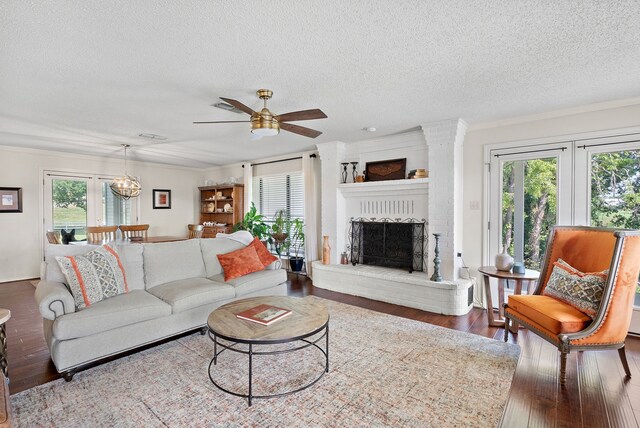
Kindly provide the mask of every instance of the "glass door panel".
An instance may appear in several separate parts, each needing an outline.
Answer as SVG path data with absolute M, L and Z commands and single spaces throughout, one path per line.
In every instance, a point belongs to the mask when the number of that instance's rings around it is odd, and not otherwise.
M 539 270 L 541 261 L 545 253 L 548 235 L 551 227 L 557 223 L 557 161 L 555 157 L 537 159 L 506 161 L 502 162 L 503 187 L 502 198 L 501 244 L 514 256 L 515 261 L 524 261 L 526 268 Z
M 595 226 L 625 228 L 630 229 L 640 229 L 640 149 L 622 151 L 590 153 L 590 201 L 589 216 L 590 224 Z M 636 290 L 635 306 L 640 307 L 640 280 Z
M 51 218 L 51 230 L 60 231 L 64 229 L 68 232 L 75 229 L 75 238 L 78 240 L 86 239 L 87 213 L 88 180 L 80 178 L 51 178 L 51 205 L 49 205 Z
M 133 203 L 131 199 L 125 200 L 114 195 L 109 186 L 112 180 L 100 178 L 99 180 L 100 186 L 100 207 L 101 217 L 103 220 L 103 225 L 108 225 L 135 224 L 135 219 L 132 212 Z

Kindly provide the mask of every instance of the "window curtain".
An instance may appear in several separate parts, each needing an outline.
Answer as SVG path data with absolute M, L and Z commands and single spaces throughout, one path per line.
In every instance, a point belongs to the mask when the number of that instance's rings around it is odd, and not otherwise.
M 318 259 L 319 250 L 318 247 L 318 219 L 317 210 L 320 203 L 318 199 L 319 193 L 317 189 L 318 183 L 316 177 L 316 161 L 307 154 L 302 155 L 302 170 L 304 182 L 304 196 L 305 200 L 304 207 L 305 233 L 305 248 L 306 268 L 307 274 L 311 279 L 312 275 L 312 262 Z
M 243 178 L 244 186 L 244 196 L 245 206 L 244 205 L 245 214 L 251 207 L 252 196 L 253 180 L 253 168 L 250 162 L 244 162 L 244 174 Z

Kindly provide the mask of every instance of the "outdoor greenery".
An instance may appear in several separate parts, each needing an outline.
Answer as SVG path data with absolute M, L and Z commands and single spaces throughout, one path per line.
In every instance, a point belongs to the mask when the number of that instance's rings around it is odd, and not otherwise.
M 640 150 L 633 150 L 629 151 L 600 153 L 593 156 L 592 161 L 591 192 L 591 217 L 593 225 L 636 229 L 640 229 Z
M 64 208 L 75 207 L 83 209 L 86 213 L 87 205 L 87 182 L 74 180 L 53 180 L 53 199 L 54 203 L 57 208 Z
M 591 163 L 591 225 L 598 226 L 640 229 L 640 150 L 599 153 L 592 156 Z M 539 269 L 541 260 L 544 256 L 549 230 L 556 222 L 557 185 L 556 176 L 556 162 L 554 158 L 519 161 L 524 163 L 524 262 L 527 268 Z M 514 203 L 515 181 L 514 168 L 516 161 L 503 163 L 503 185 L 502 206 L 503 242 L 510 254 L 514 254 L 513 238 L 514 232 Z M 640 285 L 636 291 L 640 293 Z
M 556 161 L 553 157 L 546 159 L 536 159 L 525 161 L 524 170 L 524 262 L 526 267 L 532 269 L 538 269 L 546 248 L 546 242 L 550 229 L 556 222 L 556 188 L 557 184 L 556 177 Z M 514 254 L 513 242 L 514 226 L 514 205 L 515 177 L 514 170 L 515 162 L 511 161 L 504 164 L 503 169 L 503 244 L 510 254 Z

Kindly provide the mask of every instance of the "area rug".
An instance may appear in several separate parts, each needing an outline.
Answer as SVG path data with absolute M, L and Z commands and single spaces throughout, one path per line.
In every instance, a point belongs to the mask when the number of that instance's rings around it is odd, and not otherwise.
M 223 393 L 212 385 L 208 375 L 208 368 L 214 346 L 208 336 L 194 334 L 76 374 L 72 382 L 57 380 L 14 395 L 11 399 L 16 427 L 180 427 L 184 426 L 267 427 L 401 426 L 406 427 L 427 427 L 496 426 L 501 416 L 520 352 L 519 346 L 314 297 L 308 297 L 326 305 L 330 312 L 330 371 L 313 386 L 296 394 L 278 398 L 257 400 L 249 407 L 246 400 Z M 315 378 L 322 370 L 324 356 L 314 347 L 296 353 L 254 357 L 254 395 L 291 389 Z M 215 379 L 226 387 L 246 393 L 248 370 L 246 356 L 225 351 L 212 371 Z

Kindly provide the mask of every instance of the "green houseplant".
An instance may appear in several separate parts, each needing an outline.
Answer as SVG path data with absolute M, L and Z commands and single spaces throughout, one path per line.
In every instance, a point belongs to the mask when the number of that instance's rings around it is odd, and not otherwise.
M 305 241 L 304 224 L 302 220 L 297 218 L 292 221 L 291 234 L 289 241 L 291 250 L 289 259 L 292 272 L 301 272 L 305 258 L 299 254 L 304 247 Z
M 280 255 L 287 252 L 289 247 L 289 242 L 288 238 L 290 234 L 292 224 L 288 212 L 283 209 L 276 211 L 272 225 L 271 224 L 270 242 L 274 244 L 277 254 Z
M 266 223 L 263 215 L 258 213 L 254 203 L 251 201 L 251 207 L 244 217 L 242 221 L 234 225 L 233 230 L 234 232 L 240 230 L 245 230 L 251 233 L 254 237 L 258 237 L 259 240 L 263 241 L 269 237 L 269 227 Z

